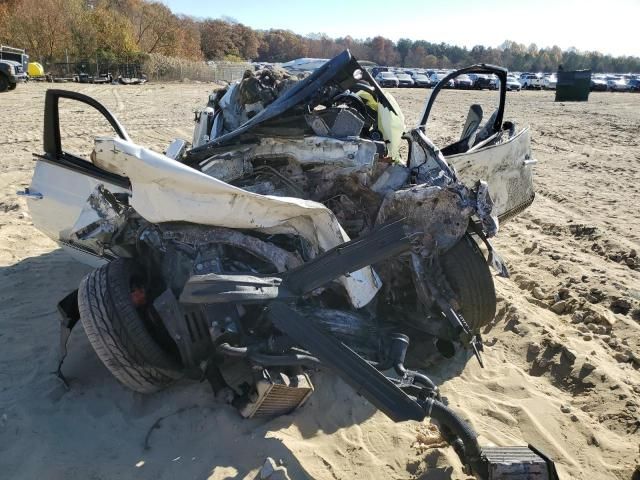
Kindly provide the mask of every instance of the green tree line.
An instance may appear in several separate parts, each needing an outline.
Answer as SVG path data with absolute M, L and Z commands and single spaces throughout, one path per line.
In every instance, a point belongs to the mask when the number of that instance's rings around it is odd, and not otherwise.
M 251 60 L 269 62 L 282 62 L 301 57 L 330 58 L 348 47 L 358 59 L 373 61 L 382 65 L 443 68 L 464 66 L 473 63 L 491 63 L 501 65 L 515 71 L 554 71 L 561 65 L 568 70 L 589 68 L 599 72 L 640 72 L 640 57 L 616 57 L 593 51 L 563 50 L 557 46 L 540 48 L 535 43 L 527 46 L 513 41 L 506 41 L 498 47 L 475 46 L 470 49 L 444 43 L 405 39 L 395 42 L 381 35 L 365 39 L 355 39 L 349 36 L 334 39 L 322 34 L 302 35 L 279 29 L 265 31 L 253 29 L 229 18 L 217 19 L 198 19 L 176 14 L 161 2 L 142 0 L 0 0 L 0 42 L 27 49 L 32 58 L 44 63 L 64 61 L 67 56 L 74 59 L 99 59 L 103 61 L 132 61 L 153 53 L 195 60 Z

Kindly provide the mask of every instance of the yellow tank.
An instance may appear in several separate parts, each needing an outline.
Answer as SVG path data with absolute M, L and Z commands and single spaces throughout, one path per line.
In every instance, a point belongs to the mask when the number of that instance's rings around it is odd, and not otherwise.
M 45 73 L 44 74 L 44 69 L 42 65 L 36 62 L 30 62 L 28 65 L 27 72 L 30 77 L 35 78 L 40 77 L 44 77 Z

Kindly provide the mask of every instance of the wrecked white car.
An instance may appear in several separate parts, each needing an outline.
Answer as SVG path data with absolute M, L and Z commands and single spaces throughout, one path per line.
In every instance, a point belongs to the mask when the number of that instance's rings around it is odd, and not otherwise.
M 507 271 L 487 239 L 497 233 L 499 219 L 517 214 L 533 201 L 529 134 L 503 119 L 507 70 L 481 64 L 450 74 L 433 91 L 419 126 L 407 131 L 398 105 L 346 51 L 300 81 L 271 70 L 247 73 L 242 81 L 212 94 L 206 107 L 197 113 L 193 145 L 177 139 L 163 155 L 135 144 L 115 118 L 97 101 L 75 92 L 48 90 L 45 109 L 44 153 L 38 157 L 31 186 L 26 192 L 34 224 L 78 259 L 98 266 L 59 306 L 63 319 L 63 354 L 70 329 L 80 320 L 98 356 L 121 383 L 138 392 L 151 393 L 182 377 L 209 380 L 215 392 L 224 391 L 244 416 L 283 414 L 300 406 L 314 390 L 308 372 L 321 367 L 336 373 L 394 421 L 435 419 L 464 461 L 478 477 L 487 478 L 501 465 L 526 465 L 521 472 L 546 472 L 553 479 L 553 462 L 526 447 L 479 449 L 474 431 L 443 403 L 437 387 L 426 374 L 432 362 L 445 361 L 461 349 L 468 349 L 481 361 L 481 329 L 494 319 L 496 299 L 489 263 L 505 276 Z M 440 150 L 424 135 L 430 109 L 442 86 L 455 76 L 471 72 L 497 75 L 501 82 L 500 106 L 483 125 L 479 108 L 471 107 L 461 140 Z M 76 100 L 97 109 L 115 129 L 115 138 L 97 138 L 90 162 L 65 150 L 60 141 L 58 101 L 62 98 Z M 408 143 L 408 159 L 400 156 L 402 142 Z M 487 260 L 478 245 L 487 245 Z

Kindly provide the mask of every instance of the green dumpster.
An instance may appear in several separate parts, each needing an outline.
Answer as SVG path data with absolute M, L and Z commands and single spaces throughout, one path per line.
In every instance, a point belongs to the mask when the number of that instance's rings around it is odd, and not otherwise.
M 591 70 L 580 70 L 576 71 L 557 71 L 557 81 L 555 101 L 588 101 L 588 97 L 590 92 L 591 82 Z

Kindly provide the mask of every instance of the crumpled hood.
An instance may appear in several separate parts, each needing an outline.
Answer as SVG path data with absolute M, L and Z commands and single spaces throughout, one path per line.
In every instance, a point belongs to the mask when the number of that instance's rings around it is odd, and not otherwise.
M 93 159 L 95 165 L 107 171 L 127 177 L 131 183 L 132 195 L 130 204 L 143 218 L 152 223 L 179 221 L 230 228 L 253 229 L 268 233 L 300 234 L 319 251 L 324 251 L 350 240 L 331 210 L 317 202 L 295 198 L 264 195 L 249 192 L 207 175 L 170 158 L 118 138 L 96 138 Z M 370 302 L 380 288 L 380 280 L 369 266 L 340 279 L 348 292 L 353 305 L 358 308 Z

